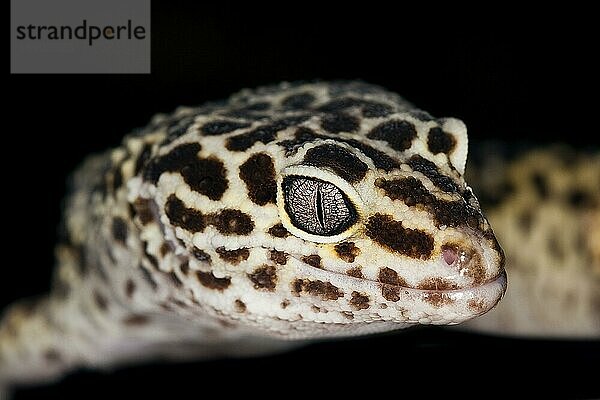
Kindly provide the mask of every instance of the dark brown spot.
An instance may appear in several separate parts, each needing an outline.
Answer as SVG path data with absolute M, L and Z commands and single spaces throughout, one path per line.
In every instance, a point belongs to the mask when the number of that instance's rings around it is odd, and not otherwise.
M 315 254 L 311 255 L 305 256 L 302 256 L 301 260 L 305 263 L 315 268 L 323 269 L 322 263 L 322 260 L 320 256 Z
M 285 140 L 278 142 L 279 145 L 284 147 L 286 151 L 286 156 L 295 155 L 300 147 L 309 142 L 314 141 L 318 139 L 325 139 L 329 137 L 321 135 L 314 132 L 312 129 L 304 127 L 299 127 L 296 131 L 294 135 L 294 139 Z
M 132 279 L 128 279 L 126 282 L 125 287 L 125 293 L 128 298 L 131 298 L 133 295 L 136 289 L 136 286 L 133 280 Z
M 571 207 L 576 208 L 590 208 L 594 207 L 596 202 L 591 194 L 582 190 L 574 189 L 568 193 L 567 198 L 567 202 Z
M 336 113 L 327 114 L 322 117 L 321 125 L 323 129 L 330 133 L 351 132 L 357 131 L 360 125 L 359 120 L 355 117 L 342 112 Z
M 386 141 L 394 150 L 403 151 L 411 147 L 413 140 L 417 137 L 417 132 L 414 124 L 403 120 L 391 120 L 382 123 L 375 127 L 367 136 L 370 139 Z
M 338 112 L 353 108 L 360 108 L 362 115 L 366 118 L 371 118 L 384 117 L 390 114 L 393 110 L 389 105 L 382 103 L 347 97 L 342 98 L 338 98 L 324 104 L 318 108 L 319 111 L 328 112 Z
M 353 308 L 357 310 L 368 309 L 370 305 L 369 304 L 369 297 L 354 290 L 351 294 L 351 298 L 349 302 L 349 303 Z
M 122 169 L 121 165 L 117 165 L 114 170 L 113 172 L 112 181 L 112 185 L 113 193 L 115 193 L 123 184 L 123 177 L 121 167 Z
M 402 278 L 398 276 L 397 272 L 389 268 L 385 267 L 380 269 L 378 276 L 378 280 L 382 283 L 381 290 L 382 288 L 382 295 L 385 299 L 389 301 L 396 302 L 401 298 L 399 297 L 400 291 L 400 287 L 408 287 L 406 281 Z
M 369 167 L 357 157 L 349 151 L 339 146 L 331 144 L 324 144 L 308 150 L 304 158 L 304 164 L 319 167 L 325 167 L 330 169 L 337 175 L 347 181 L 352 183 L 357 182 L 364 178 Z
M 145 225 L 155 220 L 156 213 L 157 209 L 156 203 L 151 200 L 139 197 L 133 202 L 133 206 L 136 215 L 139 219 L 142 224 Z
M 159 248 L 159 252 L 160 256 L 164 258 L 166 255 L 173 251 L 172 246 L 171 244 L 167 242 L 163 242 Z
M 284 108 L 293 110 L 306 109 L 312 103 L 315 101 L 315 96 L 308 92 L 304 92 L 300 93 L 297 93 L 289 96 L 284 99 L 281 104 Z
M 320 313 L 321 311 L 321 310 L 318 306 L 314 305 L 313 306 L 312 304 L 311 309 L 314 313 Z
M 400 291 L 399 287 L 392 286 L 386 285 L 382 285 L 382 295 L 386 300 L 390 301 L 395 302 L 399 301 L 400 297 L 399 298 Z
M 375 186 L 384 190 L 385 194 L 393 200 L 402 200 L 407 206 L 414 206 L 417 204 L 428 205 L 434 202 L 435 198 L 423 185 L 420 181 L 413 177 L 407 177 L 388 180 L 383 178 L 378 178 L 375 182 Z
M 189 308 L 189 305 L 183 301 L 179 299 L 171 297 L 170 296 L 168 300 L 173 304 L 181 308 Z
M 108 307 L 108 302 L 106 298 L 103 295 L 96 291 L 93 292 L 93 297 L 94 301 L 98 308 L 102 311 L 106 311 Z
M 470 260 L 466 269 L 462 271 L 465 276 L 473 278 L 473 283 L 476 285 L 482 284 L 485 280 L 486 276 L 486 273 L 481 256 L 476 253 L 468 252 L 467 256 Z M 499 246 L 494 237 L 494 241 L 497 246 L 496 250 L 498 251 L 500 260 L 499 262 L 502 267 L 504 264 L 504 252 Z M 492 244 L 492 249 L 496 246 Z
M 280 223 L 279 223 L 269 228 L 268 233 L 272 236 L 280 238 L 284 238 L 290 235 L 290 234 L 284 226 Z
M 107 197 L 109 189 L 109 184 L 108 180 L 109 176 L 109 172 L 112 166 L 110 162 L 106 162 L 101 168 L 98 172 L 98 176 L 99 178 L 92 188 L 92 191 L 100 194 L 103 199 Z
M 334 248 L 339 258 L 348 263 L 354 262 L 356 257 L 360 254 L 360 249 L 354 245 L 356 244 L 352 242 L 344 242 L 337 244 Z
M 187 133 L 189 128 L 193 125 L 194 121 L 194 116 L 187 116 L 185 117 L 177 117 L 171 120 L 167 128 L 167 135 L 160 145 L 164 146 L 169 144 Z
M 149 319 L 147 316 L 138 314 L 134 314 L 124 318 L 123 321 L 124 324 L 130 326 L 138 326 L 145 325 L 149 323 Z
M 397 272 L 390 268 L 386 267 L 385 268 L 381 268 L 379 272 L 378 277 L 379 282 L 388 284 L 396 286 L 402 286 L 407 287 L 406 283 L 403 278 L 400 278 Z
M 284 121 L 278 121 L 276 122 L 258 127 L 248 132 L 230 137 L 227 141 L 226 144 L 227 149 L 233 151 L 244 151 L 252 147 L 255 143 L 260 142 L 264 144 L 267 144 L 275 140 L 278 132 L 294 124 L 289 124 Z
M 166 275 L 169 279 L 175 286 L 179 288 L 183 286 L 183 282 L 180 279 L 175 272 L 169 272 L 171 273 L 167 273 Z
M 484 222 L 483 217 L 479 211 L 463 201 L 456 201 L 436 200 L 435 202 L 425 207 L 434 217 L 437 227 L 446 226 L 456 227 L 459 226 L 467 226 L 476 230 L 482 230 Z
M 355 268 L 348 269 L 346 272 L 347 275 L 357 278 L 362 279 L 364 279 L 364 276 L 362 272 L 360 267 L 353 267 Z
M 127 224 L 123 218 L 117 216 L 112 219 L 112 234 L 114 239 L 122 244 L 125 244 L 127 239 L 128 233 L 128 229 Z
M 229 277 L 218 278 L 214 276 L 212 272 L 195 271 L 200 283 L 204 286 L 211 289 L 222 291 L 226 289 L 230 286 L 231 282 L 231 278 Z
M 189 263 L 188 259 L 180 264 L 180 270 L 183 275 L 187 276 L 190 270 Z
M 270 252 L 270 260 L 274 261 L 276 264 L 285 265 L 287 262 L 288 256 L 289 255 L 282 251 L 272 250 Z
M 181 168 L 180 172 L 185 181 L 193 191 L 203 194 L 212 200 L 220 200 L 228 187 L 228 181 L 226 177 L 227 171 L 222 161 L 214 157 L 208 158 L 197 159 L 193 162 L 188 164 Z
M 444 131 L 438 127 L 434 127 L 429 130 L 428 135 L 428 147 L 430 151 L 434 154 L 442 153 L 449 154 L 455 147 L 456 143 L 456 139 L 450 134 Z
M 382 169 L 388 172 L 400 168 L 400 163 L 383 152 L 378 150 L 373 147 L 355 139 L 347 139 L 336 136 L 335 141 L 345 143 L 358 150 L 372 160 L 376 168 Z M 298 148 L 305 144 L 305 143 L 314 141 L 318 139 L 331 139 L 331 136 L 321 135 L 316 133 L 309 128 L 299 127 L 295 134 L 295 139 L 291 140 L 285 140 L 278 143 L 286 149 L 286 155 L 291 155 L 296 154 Z
M 234 307 L 236 312 L 241 313 L 245 313 L 247 309 L 247 307 L 245 303 L 239 299 L 236 299 L 234 302 Z
M 431 180 L 432 183 L 441 190 L 448 193 L 455 193 L 459 192 L 459 188 L 452 178 L 441 173 L 436 165 L 432 162 L 418 155 L 414 155 L 409 159 L 408 164 L 413 170 L 421 173 Z
M 276 286 L 277 280 L 277 275 L 275 267 L 271 265 L 263 265 L 255 270 L 250 274 L 248 274 L 248 278 L 253 282 L 255 289 L 264 289 L 270 291 L 274 291 Z
M 420 282 L 417 286 L 418 289 L 427 290 L 453 290 L 458 289 L 458 285 L 455 283 L 444 278 L 436 277 L 430 277 L 432 278 L 427 278 Z
M 454 301 L 447 292 L 440 291 L 433 291 L 423 295 L 423 299 L 435 307 L 441 307 L 442 305 L 449 304 L 453 303 Z
M 199 261 L 211 263 L 211 257 L 209 254 L 202 250 L 194 246 L 193 250 L 192 248 L 192 253 L 197 260 Z
M 286 299 L 284 299 L 281 303 L 280 305 L 282 309 L 286 309 L 290 304 L 290 301 Z
M 331 100 L 328 102 L 319 106 L 316 110 L 329 113 L 337 113 L 352 108 L 359 107 L 362 105 L 362 101 L 359 99 L 348 97 L 344 97 L 342 98 L 338 98 Z
M 242 107 L 240 108 L 234 109 L 223 114 L 224 116 L 247 120 L 248 121 L 256 121 L 263 122 L 272 117 L 263 112 L 249 110 Z
M 479 314 L 480 314 L 486 311 L 485 301 L 482 299 L 471 299 L 467 301 L 467 306 L 472 310 Z
M 248 194 L 250 198 L 254 203 L 262 206 L 268 203 L 276 203 L 276 186 L 274 164 L 271 157 L 263 153 L 253 155 L 239 167 L 239 176 L 246 185 L 248 190 Z
M 232 132 L 236 130 L 246 128 L 251 125 L 247 123 L 225 120 L 218 120 L 216 121 L 212 121 L 205 124 L 201 127 L 201 131 L 204 135 L 209 136 L 221 135 Z
M 297 297 L 302 293 L 306 293 L 310 295 L 319 297 L 323 300 L 336 300 L 344 295 L 343 291 L 329 282 L 324 282 L 319 280 L 297 279 L 292 282 L 292 291 Z
M 387 104 L 369 101 L 363 101 L 362 109 L 362 113 L 365 118 L 373 118 L 384 117 L 388 115 L 393 111 L 392 107 Z
M 150 157 L 152 150 L 152 145 L 148 143 L 146 143 L 143 147 L 136 160 L 134 168 L 134 175 L 138 175 L 138 174 L 146 165 Z
M 238 210 L 232 209 L 225 209 L 218 214 L 210 216 L 210 224 L 214 225 L 219 232 L 225 235 L 248 235 L 254 228 L 254 223 L 250 217 L 250 216 Z
M 427 259 L 432 255 L 434 241 L 432 236 L 425 232 L 419 230 L 408 228 L 404 228 L 401 221 L 395 221 L 391 216 L 377 213 L 369 218 L 366 227 L 366 235 L 378 243 L 389 249 L 412 258 L 423 259 Z
M 61 361 L 62 357 L 58 350 L 53 348 L 49 348 L 44 351 L 43 356 L 46 361 L 51 363 L 55 363 Z
M 302 292 L 303 282 L 303 280 L 301 279 L 297 279 L 291 283 L 292 291 L 296 296 L 299 296 L 299 293 Z
M 161 175 L 165 172 L 176 172 L 182 170 L 187 165 L 192 164 L 198 160 L 198 154 L 201 149 L 200 143 L 186 143 L 176 147 L 167 153 L 151 160 L 146 167 L 144 173 L 144 179 L 156 184 Z
M 81 245 L 66 244 L 63 248 L 67 251 L 77 260 L 77 264 L 78 268 L 77 270 L 79 274 L 83 276 L 87 275 L 90 269 L 92 263 L 89 256 L 89 252 Z M 71 239 L 66 239 L 67 244 Z
M 394 169 L 400 169 L 400 163 L 396 160 L 389 156 L 383 152 L 376 149 L 357 140 L 353 139 L 344 139 L 338 138 L 337 141 L 339 141 L 350 144 L 353 147 L 359 150 L 366 156 L 370 158 L 374 164 L 376 168 L 382 169 L 388 172 L 392 171 Z
M 150 273 L 146 268 L 141 265 L 138 268 L 141 272 L 143 278 L 146 280 L 153 290 L 155 290 L 158 288 L 158 284 L 155 281 Z
M 267 101 L 260 101 L 256 102 L 251 102 L 240 109 L 242 109 L 246 111 L 264 111 L 270 109 L 271 105 L 271 103 Z
M 288 127 L 292 127 L 300 124 L 308 120 L 311 116 L 310 114 L 302 114 L 298 115 L 293 115 L 285 117 L 282 118 L 276 121 L 276 124 L 278 124 L 284 128 L 281 129 L 284 129 Z
M 205 222 L 204 217 L 201 212 L 195 209 L 186 207 L 184 203 L 173 194 L 168 197 L 165 207 L 165 212 L 172 225 L 178 226 L 191 232 L 200 232 L 204 230 L 206 225 Z
M 216 251 L 220 258 L 229 263 L 237 266 L 241 262 L 247 260 L 250 254 L 249 249 L 245 248 L 230 250 L 225 249 L 225 247 L 220 247 L 216 249 Z
M 534 188 L 540 198 L 544 199 L 548 197 L 549 193 L 549 186 L 546 177 L 540 173 L 536 171 L 531 177 L 531 181 Z

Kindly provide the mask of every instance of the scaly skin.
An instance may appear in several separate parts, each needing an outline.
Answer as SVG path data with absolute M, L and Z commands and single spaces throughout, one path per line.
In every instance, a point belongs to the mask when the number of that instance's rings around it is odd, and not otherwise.
M 228 354 L 253 354 L 278 350 L 298 343 L 291 340 L 357 335 L 404 328 L 418 324 L 454 325 L 488 312 L 500 299 L 505 291 L 504 255 L 475 197 L 463 178 L 467 152 L 466 126 L 456 118 L 435 119 L 384 89 L 358 82 L 289 84 L 242 91 L 225 103 L 178 109 L 173 115 L 155 117 L 149 126 L 124 138 L 123 146 L 87 160 L 73 178 L 73 192 L 66 206 L 66 236 L 57 249 L 58 266 L 52 293 L 39 301 L 18 304 L 8 309 L 0 328 L 0 380 L 7 383 L 49 381 L 79 366 L 102 367 L 158 356 L 203 358 Z

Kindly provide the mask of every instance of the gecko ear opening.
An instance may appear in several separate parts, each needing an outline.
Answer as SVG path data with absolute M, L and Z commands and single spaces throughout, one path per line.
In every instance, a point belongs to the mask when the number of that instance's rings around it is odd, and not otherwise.
M 444 118 L 442 125 L 442 130 L 451 135 L 454 140 L 454 145 L 448 155 L 450 161 L 453 167 L 462 175 L 464 174 L 467 159 L 468 149 L 468 138 L 466 125 L 461 120 L 454 118 Z

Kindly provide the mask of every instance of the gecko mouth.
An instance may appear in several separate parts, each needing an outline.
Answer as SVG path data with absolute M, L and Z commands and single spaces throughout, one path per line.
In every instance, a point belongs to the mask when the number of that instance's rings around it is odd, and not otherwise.
M 437 280 L 431 278 L 431 283 L 432 287 L 417 287 L 417 288 L 406 285 L 385 283 L 379 281 L 367 280 L 367 281 L 379 284 L 386 288 L 401 290 L 414 293 L 440 293 L 457 294 L 469 291 L 480 290 L 484 291 L 490 288 L 497 287 L 503 287 L 503 293 L 506 288 L 507 278 L 506 273 L 503 269 L 502 272 L 498 275 L 481 283 L 471 285 L 464 287 L 459 287 L 447 286 L 443 283 L 439 286 L 435 286 Z
M 507 283 L 506 271 L 502 268 L 490 279 L 478 281 L 468 286 L 459 286 L 455 284 L 448 284 L 443 281 L 432 278 L 429 283 L 414 287 L 403 284 L 396 275 L 396 282 L 368 279 L 362 277 L 352 276 L 341 272 L 328 270 L 307 264 L 298 257 L 291 256 L 300 262 L 298 266 L 301 274 L 311 279 L 329 282 L 338 287 L 348 287 L 360 293 L 379 293 L 390 304 L 413 304 L 417 302 L 433 307 L 436 314 L 449 307 L 454 312 L 458 312 L 457 317 L 448 323 L 458 323 L 489 311 L 500 301 L 506 291 Z
M 388 284 L 366 279 L 369 285 L 378 286 L 384 298 L 389 301 L 396 302 L 411 303 L 415 301 L 420 301 L 428 304 L 437 309 L 447 306 L 454 307 L 463 304 L 467 311 L 460 319 L 451 323 L 457 323 L 485 313 L 494 307 L 503 297 L 507 287 L 507 278 L 506 273 L 503 269 L 502 272 L 496 276 L 479 284 L 461 288 L 413 288 L 405 286 Z
M 325 273 L 344 279 L 371 285 L 381 286 L 382 290 L 388 289 L 394 291 L 403 291 L 407 294 L 445 293 L 454 295 L 462 293 L 477 291 L 484 291 L 501 289 L 502 294 L 506 291 L 507 277 L 504 268 L 500 268 L 500 273 L 489 279 L 466 286 L 459 286 L 444 278 L 430 278 L 423 282 L 417 287 L 411 286 L 401 281 L 397 274 L 387 279 L 377 280 L 368 279 L 363 277 L 352 276 L 347 274 L 322 268 L 308 263 L 303 258 L 292 255 L 291 256 L 312 272 L 311 275 L 317 276 Z

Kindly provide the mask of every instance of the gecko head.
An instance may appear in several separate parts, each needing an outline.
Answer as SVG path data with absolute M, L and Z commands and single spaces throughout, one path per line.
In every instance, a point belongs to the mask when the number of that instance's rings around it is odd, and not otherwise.
M 186 269 L 175 274 L 204 310 L 244 328 L 290 338 L 304 338 L 354 334 L 396 329 L 418 324 L 456 324 L 485 313 L 499 301 L 506 288 L 503 253 L 473 193 L 463 178 L 467 154 L 466 126 L 459 120 L 416 117 L 414 113 L 397 111 L 350 128 L 364 132 L 344 133 L 345 123 L 335 135 L 323 128 L 327 119 L 341 117 L 318 113 L 283 126 L 277 135 L 273 124 L 230 135 L 224 145 L 232 152 L 224 158 L 215 150 L 217 141 L 210 136 L 205 142 L 180 144 L 149 164 L 150 176 L 158 177 L 152 168 L 169 172 L 156 179 L 155 198 L 164 233 L 179 260 L 184 260 Z M 201 130 L 215 129 L 210 118 L 195 120 Z M 273 135 L 266 143 L 261 141 L 265 134 Z
M 332 320 L 339 316 L 348 320 L 335 322 L 361 324 L 367 329 L 389 329 L 389 323 L 410 324 L 456 324 L 483 314 L 497 304 L 506 289 L 503 252 L 482 212 L 475 196 L 462 177 L 466 161 L 466 129 L 463 123 L 455 119 L 444 119 L 421 130 L 403 152 L 399 152 L 394 159 L 399 168 L 378 168 L 373 149 L 385 158 L 384 147 L 378 149 L 378 142 L 363 143 L 363 150 L 347 142 L 331 139 L 311 142 L 298 151 L 297 162 L 282 169 L 277 182 L 279 215 L 285 228 L 295 237 L 303 241 L 297 248 L 307 248 L 299 259 L 305 261 L 296 268 L 297 278 L 290 283 L 297 302 L 313 301 L 316 305 L 310 312 L 316 322 Z M 393 119 L 380 129 L 397 129 L 405 120 Z M 436 139 L 445 143 L 445 152 L 434 153 Z

